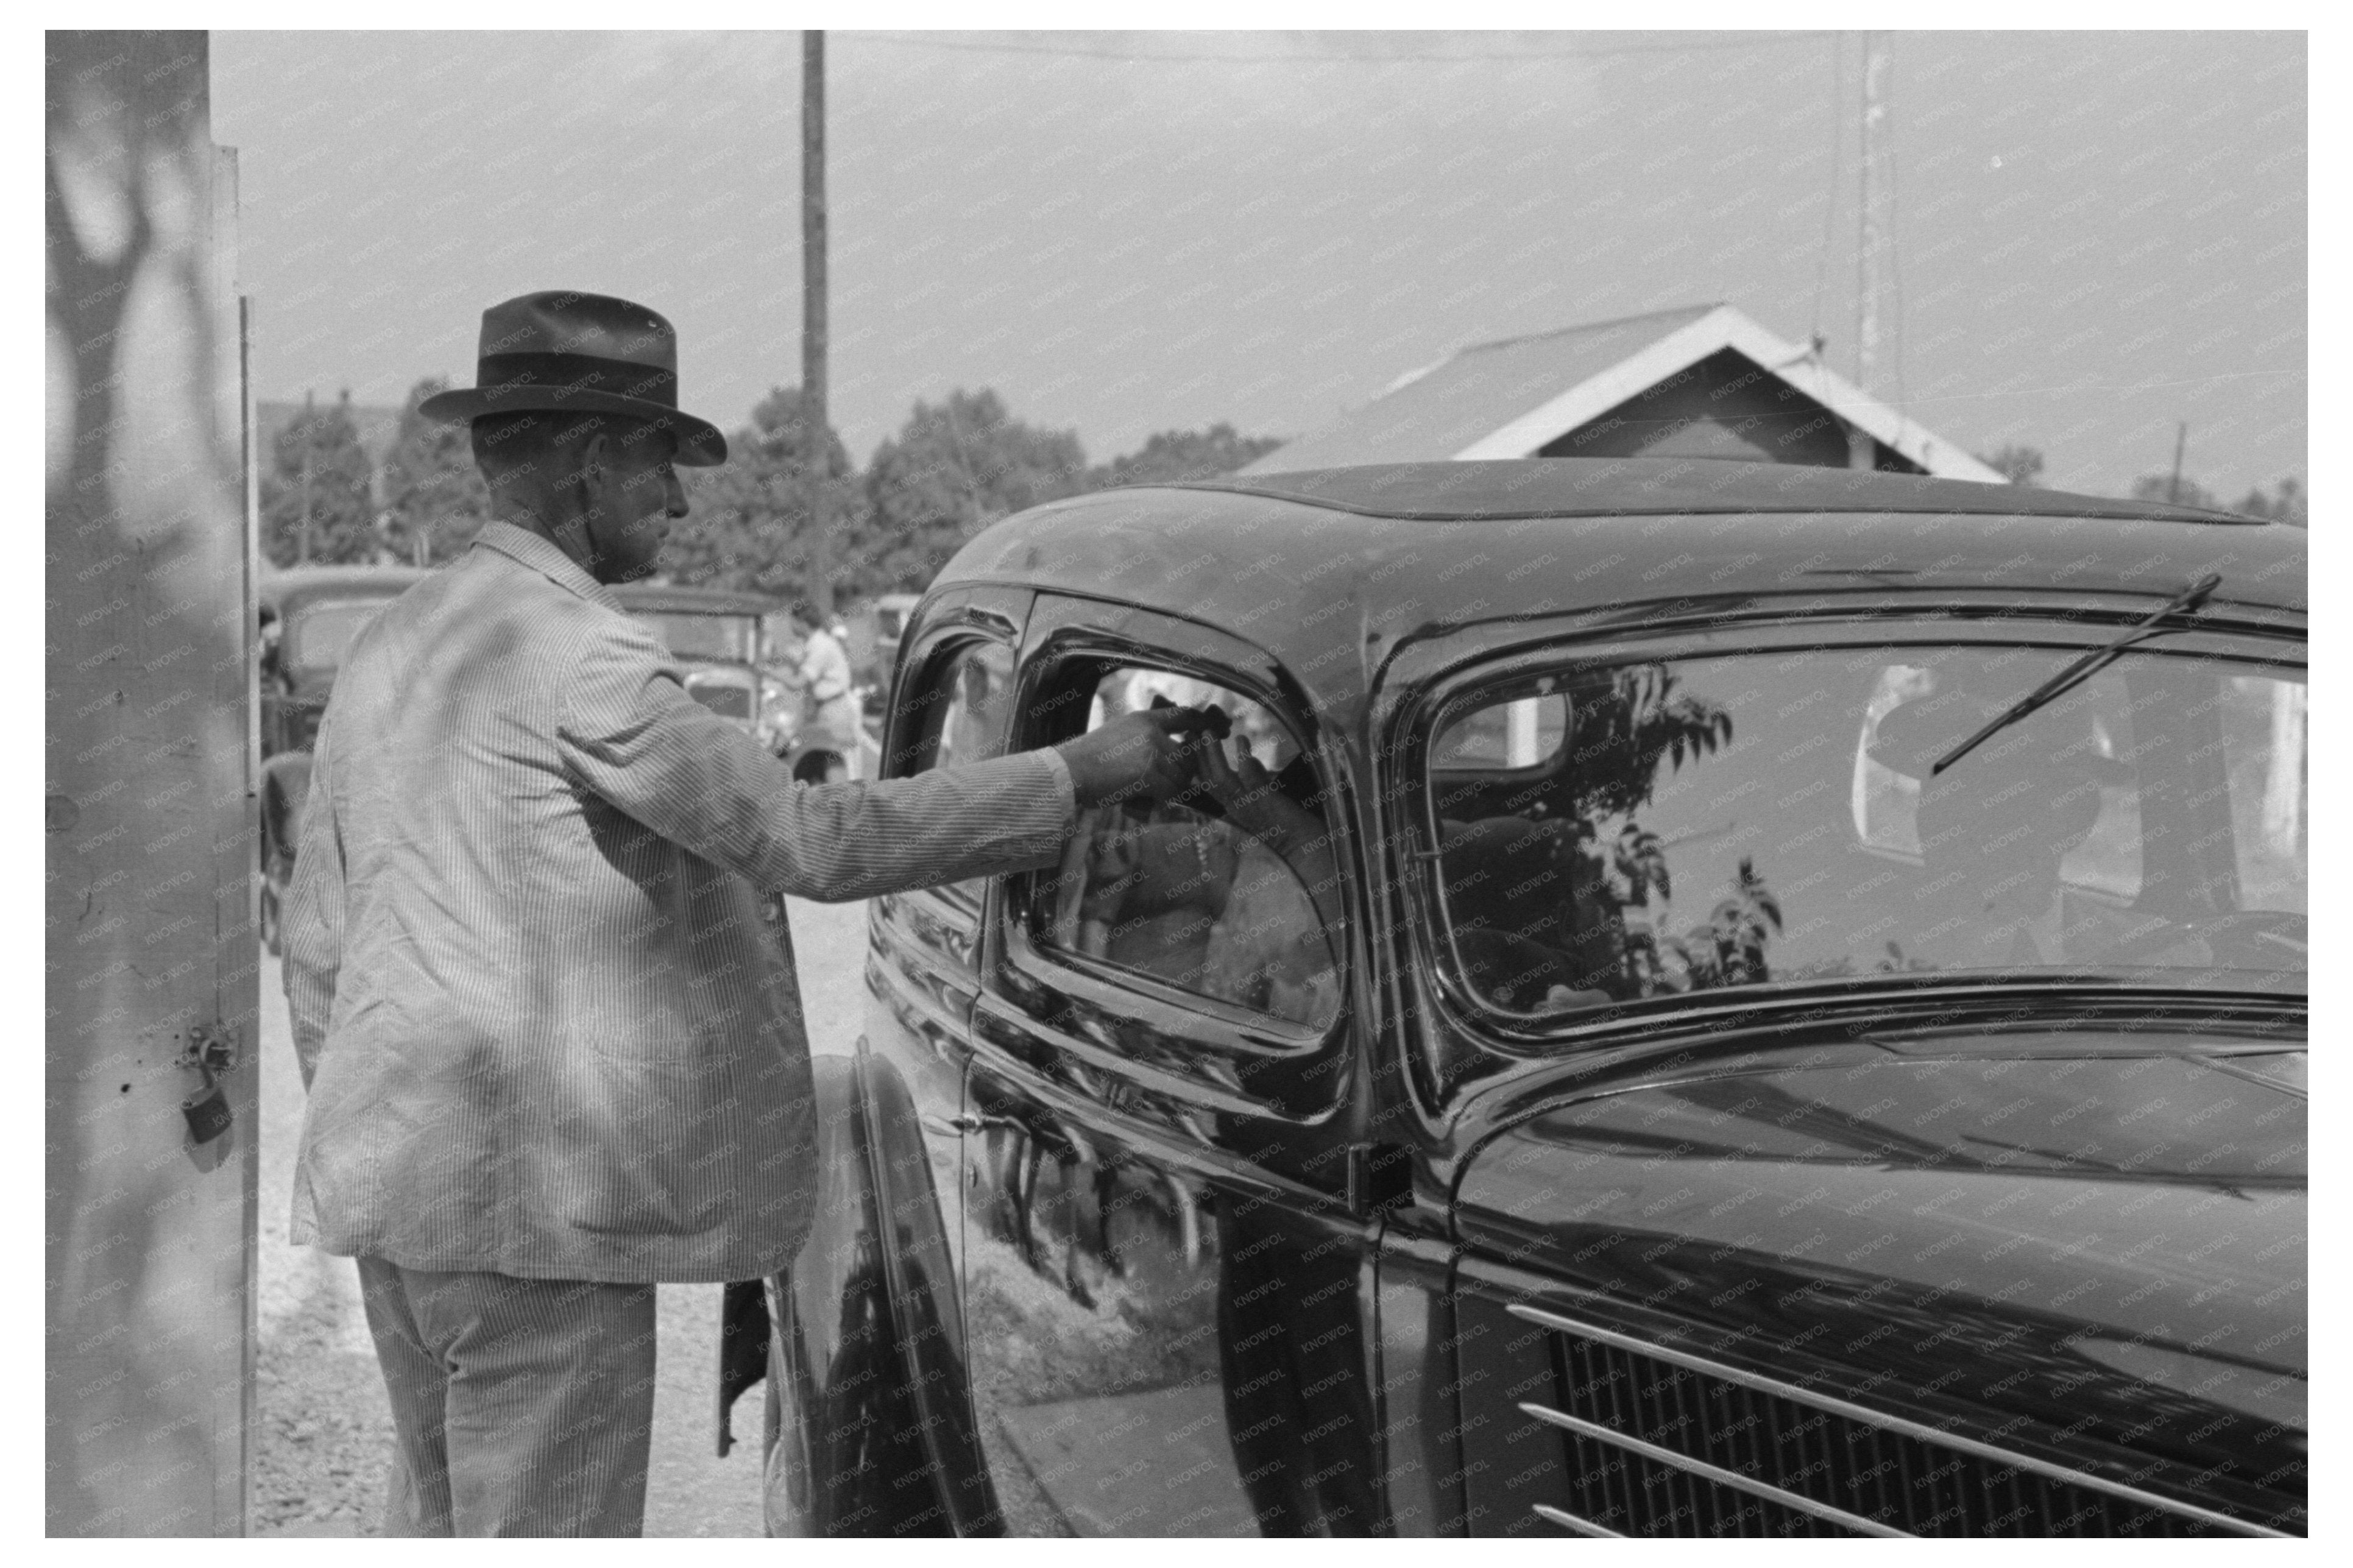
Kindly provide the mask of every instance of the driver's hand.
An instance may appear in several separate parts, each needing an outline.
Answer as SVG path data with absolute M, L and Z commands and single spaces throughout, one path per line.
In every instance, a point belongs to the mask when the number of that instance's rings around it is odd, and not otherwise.
M 1200 782 L 1222 807 L 1228 819 L 1280 855 L 1316 836 L 1321 825 L 1311 815 L 1279 792 L 1271 774 L 1256 760 L 1247 741 L 1236 741 L 1239 756 L 1229 764 L 1221 745 L 1212 738 L 1200 745 L 1198 753 Z
M 1211 730 L 1214 722 L 1202 710 L 1169 706 L 1125 715 L 1058 748 L 1070 769 L 1080 810 L 1107 803 L 1143 799 L 1158 803 L 1181 793 L 1194 784 L 1190 740 Z

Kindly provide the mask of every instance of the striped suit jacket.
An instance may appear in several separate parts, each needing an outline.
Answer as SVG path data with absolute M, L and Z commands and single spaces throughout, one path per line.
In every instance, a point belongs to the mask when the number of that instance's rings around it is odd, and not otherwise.
M 1031 752 L 902 782 L 801 786 L 742 729 L 693 702 L 656 637 L 549 540 L 495 521 L 466 555 L 395 600 L 347 651 L 320 735 L 286 914 L 284 978 L 308 1101 L 296 1172 L 291 1239 L 416 1268 L 615 1281 L 710 1281 L 752 1278 L 784 1268 L 807 1229 L 815 1186 L 812 1082 L 787 931 L 762 918 L 763 889 L 836 901 L 1051 863 L 1075 825 L 1071 773 L 1056 752 Z

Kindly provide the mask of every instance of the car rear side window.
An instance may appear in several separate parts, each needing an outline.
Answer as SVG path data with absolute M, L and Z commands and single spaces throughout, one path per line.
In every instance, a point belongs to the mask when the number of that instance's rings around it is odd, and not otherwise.
M 1230 689 L 1174 672 L 1126 666 L 1104 673 L 1092 690 L 1088 729 L 1161 702 L 1218 708 L 1229 721 L 1217 765 L 1202 764 L 1195 788 L 1157 806 L 1110 805 L 1089 812 L 1032 913 L 1035 942 L 1309 1030 L 1322 1031 L 1338 1015 L 1340 898 L 1335 854 L 1314 769 L 1289 729 L 1263 706 Z

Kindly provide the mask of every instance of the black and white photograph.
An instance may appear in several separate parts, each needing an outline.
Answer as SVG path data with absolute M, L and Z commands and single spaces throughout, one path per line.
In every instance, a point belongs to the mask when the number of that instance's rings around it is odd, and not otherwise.
M 1158 10 L 257 13 L 218 29 L 45 31 L 43 1512 L 45 1537 L 1351 1538 L 1728 1540 L 2307 1538 L 2310 413 L 2314 32 L 2300 13 L 1828 7 L 1617 13 L 1207 6 Z

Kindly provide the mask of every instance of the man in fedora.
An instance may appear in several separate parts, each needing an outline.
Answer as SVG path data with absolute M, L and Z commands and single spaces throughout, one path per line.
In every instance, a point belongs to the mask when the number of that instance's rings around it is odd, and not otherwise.
M 495 513 L 466 554 L 396 599 L 350 646 L 321 732 L 286 920 L 284 978 L 309 1103 L 297 1162 L 291 1239 L 356 1259 L 397 1434 L 386 1533 L 630 1535 L 641 1529 L 654 1374 L 654 1283 L 744 1280 L 786 1268 L 807 1229 L 815 1193 L 811 1075 L 787 933 L 760 916 L 766 892 L 841 900 L 1054 863 L 1082 809 L 1129 794 L 1166 795 L 1185 782 L 1191 710 L 1142 713 L 1065 745 L 892 782 L 802 787 L 748 734 L 685 695 L 679 666 L 607 589 L 649 571 L 685 499 L 673 466 L 723 462 L 721 432 L 679 409 L 675 334 L 660 315 L 618 298 L 553 291 L 516 298 L 484 312 L 477 386 L 427 400 L 427 416 L 467 424 Z

